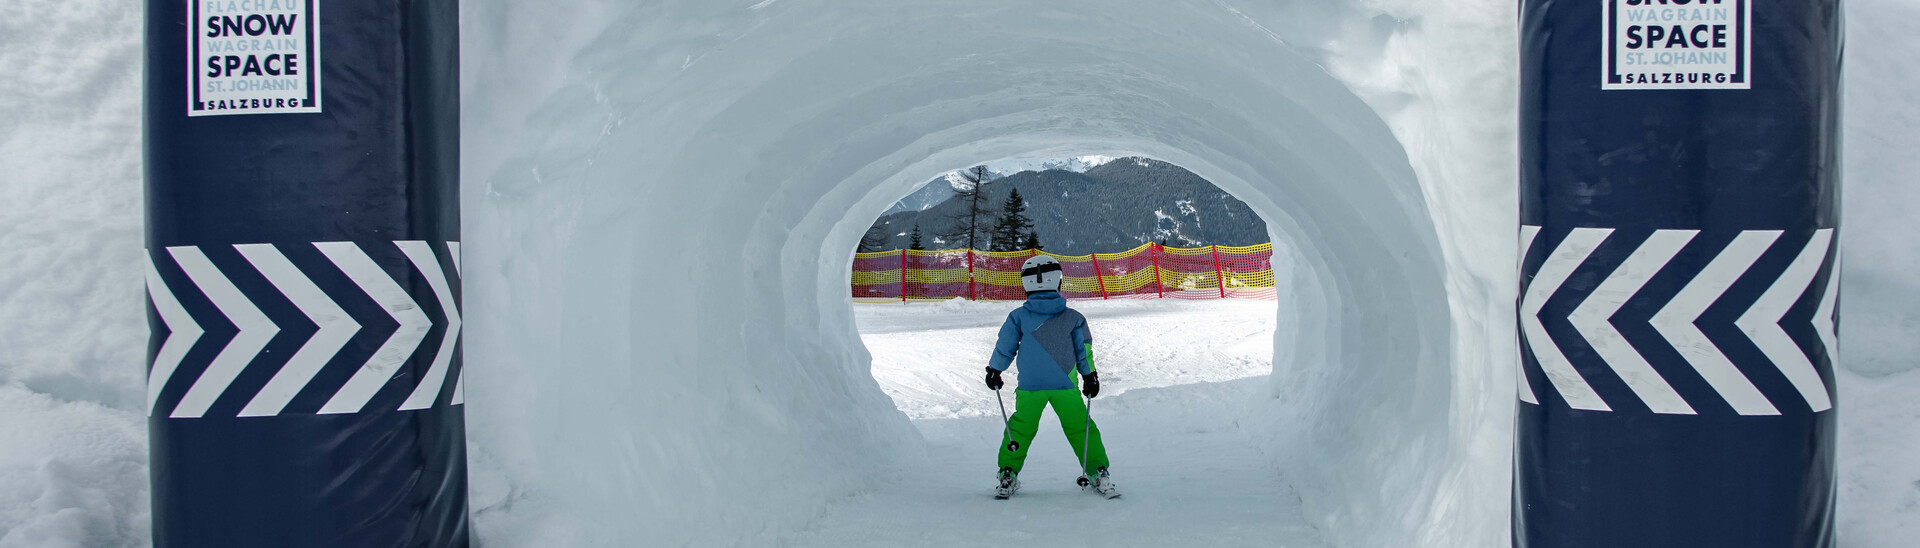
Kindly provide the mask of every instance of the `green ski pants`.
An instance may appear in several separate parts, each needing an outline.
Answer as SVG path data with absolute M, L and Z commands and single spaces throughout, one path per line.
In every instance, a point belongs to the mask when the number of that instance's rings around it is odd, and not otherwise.
M 1016 398 L 1015 410 L 1008 425 L 1006 435 L 1012 441 L 1018 441 L 1018 450 L 1008 451 L 1008 439 L 1002 439 L 998 461 L 1000 468 L 1011 468 L 1016 475 L 1021 471 L 1031 442 L 1036 435 L 1039 423 L 1044 410 L 1050 402 L 1077 459 L 1085 461 L 1087 474 L 1092 475 L 1100 468 L 1108 466 L 1108 459 L 1099 430 L 1088 419 L 1088 409 L 1078 389 L 1060 389 L 1056 390 L 1015 390 Z M 1089 447 L 1083 447 L 1083 440 Z

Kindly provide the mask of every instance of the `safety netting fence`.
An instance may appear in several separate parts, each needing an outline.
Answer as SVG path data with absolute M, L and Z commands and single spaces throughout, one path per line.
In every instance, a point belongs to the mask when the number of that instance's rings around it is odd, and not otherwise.
M 1060 261 L 1064 276 L 1060 292 L 1069 299 L 1162 298 L 1199 299 L 1232 298 L 1274 299 L 1275 293 L 1271 243 L 1248 246 L 1215 246 L 1180 248 L 1148 243 L 1123 252 L 1068 256 L 1033 250 L 998 252 L 965 249 L 943 250 L 893 250 L 855 254 L 851 277 L 852 295 L 857 302 L 879 302 L 965 298 L 977 300 L 1020 300 L 1026 298 L 1019 277 L 1020 266 L 1029 258 L 1043 253 Z

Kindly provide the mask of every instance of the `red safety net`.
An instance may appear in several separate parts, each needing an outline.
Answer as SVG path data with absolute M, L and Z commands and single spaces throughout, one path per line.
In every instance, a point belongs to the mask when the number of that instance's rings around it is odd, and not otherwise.
M 1017 273 L 1026 259 L 1044 253 L 1060 261 L 1064 274 L 1061 291 L 1068 299 L 1155 298 L 1250 298 L 1271 299 L 1275 297 L 1270 245 L 1177 248 L 1148 243 L 1125 252 L 1069 256 L 1035 251 L 991 252 L 975 250 L 895 250 L 856 254 L 851 279 L 853 299 L 860 301 L 944 300 L 958 297 L 979 300 L 1021 300 L 1026 297 Z

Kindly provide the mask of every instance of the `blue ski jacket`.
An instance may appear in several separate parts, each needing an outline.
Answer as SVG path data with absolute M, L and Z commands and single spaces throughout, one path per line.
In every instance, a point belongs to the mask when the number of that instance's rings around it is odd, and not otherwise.
M 1043 390 L 1076 389 L 1079 383 L 1074 371 L 1084 375 L 1095 371 L 1091 347 L 1091 336 L 1084 316 L 1066 306 L 1066 299 L 1056 291 L 1044 291 L 1029 295 L 1023 306 L 1011 311 L 1001 329 L 989 367 L 1004 372 L 1018 359 L 1018 390 Z

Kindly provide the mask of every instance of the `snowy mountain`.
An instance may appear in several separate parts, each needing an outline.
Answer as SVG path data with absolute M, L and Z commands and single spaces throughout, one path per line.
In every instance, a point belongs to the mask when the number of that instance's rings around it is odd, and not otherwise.
M 935 206 L 953 197 L 956 191 L 965 187 L 968 183 L 960 177 L 959 172 L 953 171 L 942 175 L 926 183 L 911 194 L 897 202 L 882 215 L 886 215 L 901 212 L 913 212 L 922 211 Z
M 1001 160 L 987 163 L 988 169 L 1003 176 L 1028 171 L 1040 172 L 1038 171 L 1058 170 L 1082 173 L 1113 161 L 1116 157 L 1101 155 L 1088 155 L 1084 156 L 1061 158 L 1034 158 Z
M 1079 157 L 1057 158 L 1009 159 L 986 163 L 990 181 L 1018 173 L 1054 170 L 1082 173 L 1112 161 L 1114 157 L 1102 155 L 1088 155 Z M 927 183 L 889 208 L 883 215 L 909 211 L 924 211 L 952 197 L 955 190 L 964 188 L 968 184 L 956 170 L 943 174 Z
M 1023 171 L 991 180 L 986 187 L 989 220 L 982 224 L 991 225 L 1009 191 L 1016 188 L 1022 195 L 1045 250 L 1070 255 L 1121 251 L 1151 241 L 1178 247 L 1257 244 L 1268 240 L 1267 225 L 1243 202 L 1196 175 L 1170 163 L 1133 156 L 1122 161 L 1103 161 L 1079 171 L 1065 170 Z M 966 244 L 945 236 L 954 227 L 954 217 L 965 211 L 966 205 L 953 197 L 951 186 L 929 183 L 928 188 L 940 187 L 947 195 L 941 202 L 911 210 L 904 208 L 881 217 L 875 224 L 889 238 L 883 249 L 907 247 L 912 227 L 919 225 L 926 249 L 957 249 Z M 927 192 L 924 188 L 909 199 Z

